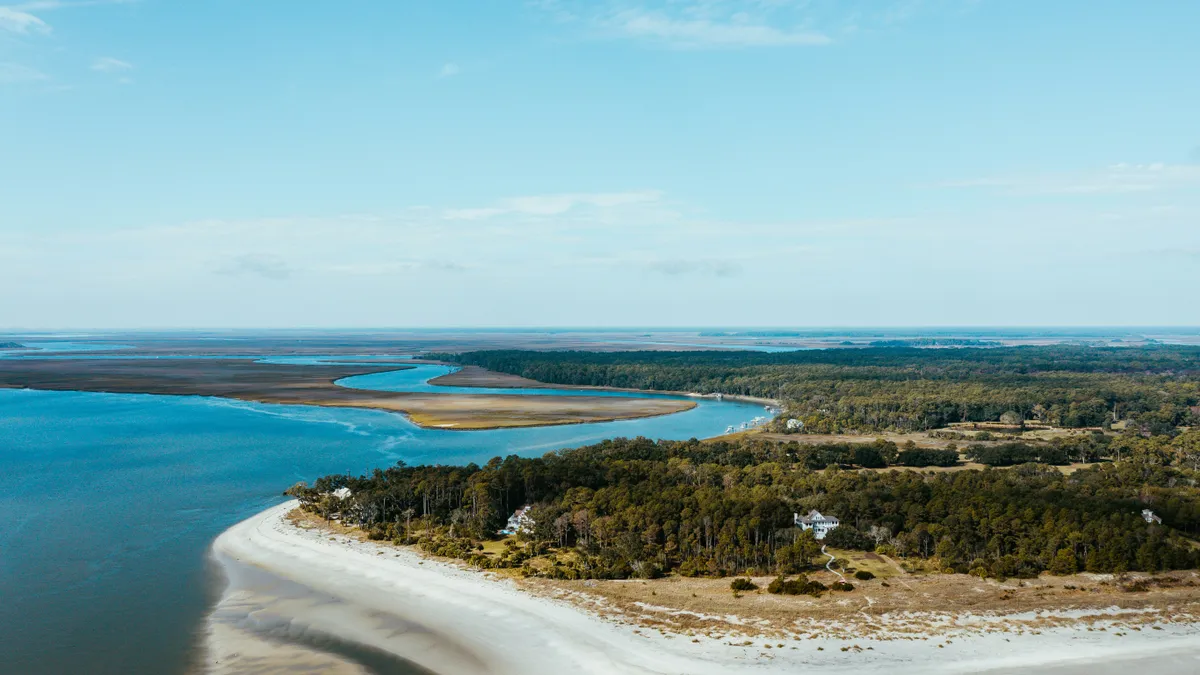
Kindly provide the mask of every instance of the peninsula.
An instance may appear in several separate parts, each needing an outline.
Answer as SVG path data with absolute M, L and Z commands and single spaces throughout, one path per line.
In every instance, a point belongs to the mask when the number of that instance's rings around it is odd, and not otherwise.
M 209 396 L 265 403 L 372 409 L 402 413 L 420 427 L 467 430 L 543 426 L 642 418 L 674 413 L 694 408 L 695 402 L 681 399 L 622 396 L 572 396 L 371 391 L 340 386 L 337 381 L 348 377 L 408 369 L 402 365 L 296 365 L 259 362 L 251 359 L 166 358 L 162 359 L 7 359 L 0 362 L 0 388 L 23 388 L 43 390 Z

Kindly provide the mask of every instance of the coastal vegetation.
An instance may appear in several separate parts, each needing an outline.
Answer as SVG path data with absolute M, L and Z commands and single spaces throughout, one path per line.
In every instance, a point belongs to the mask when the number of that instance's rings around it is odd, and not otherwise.
M 792 527 L 793 513 L 817 509 L 842 520 L 823 542 L 834 548 L 878 552 L 923 569 L 1001 578 L 1035 576 L 1041 573 L 1156 571 L 1195 568 L 1200 562 L 1194 538 L 1200 534 L 1200 493 L 1197 468 L 1200 431 L 1172 436 L 1129 436 L 1045 445 L 1065 452 L 1113 459 L 1069 474 L 1042 463 L 1023 463 L 1011 468 L 942 472 L 853 470 L 853 448 L 753 440 L 679 442 L 621 439 L 533 458 L 497 457 L 483 466 L 397 466 L 358 477 L 335 475 L 289 489 L 304 509 L 363 528 L 374 538 L 413 543 L 434 554 L 460 558 L 482 567 L 508 567 L 529 575 L 562 579 L 679 576 L 792 575 L 810 572 L 825 561 L 812 534 Z M 484 549 L 514 510 L 528 504 L 533 525 L 492 552 Z M 994 452 L 967 450 L 1001 465 L 1043 447 L 1003 446 Z M 905 455 L 881 440 L 875 448 L 883 459 Z M 1162 523 L 1144 520 L 1142 509 L 1152 509 Z
M 956 423 L 1006 422 L 1018 429 L 1028 423 L 1067 428 L 1102 428 L 1118 422 L 1148 434 L 1165 434 L 1180 426 L 1200 424 L 1200 347 L 1159 345 L 1113 348 L 1067 345 L 1019 347 L 926 349 L 904 346 L 767 353 L 735 351 L 548 352 L 501 350 L 438 354 L 436 358 L 556 384 L 616 387 L 762 397 L 782 401 L 784 413 L 775 425 L 784 432 L 783 421 L 792 417 L 803 423 L 800 433 L 905 432 L 938 429 Z

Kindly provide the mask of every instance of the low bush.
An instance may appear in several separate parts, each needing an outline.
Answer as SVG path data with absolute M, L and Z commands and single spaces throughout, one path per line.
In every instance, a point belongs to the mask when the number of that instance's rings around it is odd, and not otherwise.
M 733 591 L 753 591 L 759 588 L 750 578 L 736 578 L 731 582 L 730 586 Z
M 817 598 L 828 588 L 820 582 L 809 580 L 806 575 L 802 574 L 793 579 L 789 580 L 782 574 L 768 585 L 768 592 L 773 594 L 794 595 L 810 595 Z

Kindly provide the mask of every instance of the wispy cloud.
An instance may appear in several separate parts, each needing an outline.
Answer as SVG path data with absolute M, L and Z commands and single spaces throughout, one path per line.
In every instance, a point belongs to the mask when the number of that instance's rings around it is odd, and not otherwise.
M 216 269 L 218 274 L 237 276 L 252 276 L 272 280 L 282 280 L 291 276 L 292 270 L 281 257 L 271 254 L 260 254 L 248 253 L 227 258 L 218 262 Z
M 923 14 L 938 11 L 961 11 L 962 7 L 974 4 L 974 0 L 533 0 L 527 3 L 560 24 L 584 27 L 587 33 L 604 37 L 630 39 L 674 49 L 723 49 L 800 47 L 825 45 L 857 34 L 892 29 Z
M 461 73 L 462 71 L 461 67 L 457 64 L 452 62 L 447 62 L 442 66 L 438 72 L 438 77 L 443 78 L 452 77 Z
M 427 259 L 414 259 L 408 260 L 377 262 L 368 261 L 343 264 L 321 265 L 316 271 L 337 275 L 360 276 L 390 276 L 398 274 L 417 272 L 460 272 L 468 270 L 468 266 L 454 261 Z
M 1181 164 L 1174 165 L 1161 163 L 1137 164 L 1119 163 L 1097 170 L 1069 173 L 1047 174 L 973 179 L 943 182 L 937 186 L 947 188 L 980 189 L 1018 196 L 1038 196 L 1103 195 L 1139 193 L 1176 189 L 1184 187 L 1200 186 L 1200 166 Z
M 721 277 L 732 277 L 742 272 L 742 267 L 736 260 L 720 259 L 669 259 L 649 262 L 645 265 L 648 270 L 670 276 L 678 276 L 691 275 Z
M 8 6 L 15 10 L 32 12 L 95 6 L 134 4 L 141 0 L 31 0 Z
M 0 7 L 0 30 L 19 34 L 42 33 L 48 33 L 52 30 L 49 25 L 38 17 L 15 6 Z
M 579 208 L 588 208 L 606 209 L 634 205 L 655 203 L 661 200 L 663 193 L 653 190 L 607 193 L 571 193 L 515 197 L 502 200 L 495 205 L 481 208 L 449 209 L 444 212 L 443 217 L 450 220 L 480 220 L 506 215 L 543 216 L 557 216 Z
M 644 10 L 630 10 L 617 13 L 603 24 L 630 37 L 658 42 L 672 47 L 689 49 L 712 48 L 803 46 L 825 45 L 833 42 L 830 37 L 817 31 L 801 28 L 784 28 L 772 26 L 741 13 L 723 19 L 709 18 L 687 18 L 673 17 L 664 12 L 648 12 Z
M 33 13 L 77 7 L 104 5 L 129 4 L 138 0 L 32 0 L 32 1 L 15 4 L 0 6 L 0 30 L 19 34 L 50 33 L 52 29 L 48 23 Z
M 13 63 L 0 63 L 0 85 L 11 84 L 21 84 L 37 82 L 47 80 L 48 76 L 40 71 L 30 67 Z
M 92 70 L 107 73 L 118 73 L 128 71 L 133 69 L 133 65 L 128 62 L 112 57 L 99 57 L 94 60 L 90 67 Z

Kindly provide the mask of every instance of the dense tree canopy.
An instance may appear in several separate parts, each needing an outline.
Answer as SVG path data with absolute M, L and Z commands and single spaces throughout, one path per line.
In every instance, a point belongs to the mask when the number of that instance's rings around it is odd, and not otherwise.
M 837 349 L 775 353 L 724 350 L 716 352 L 548 352 L 497 350 L 432 356 L 551 383 L 756 396 L 782 400 L 788 416 L 802 419 L 807 433 L 834 433 L 843 431 L 928 430 L 956 422 L 996 422 L 1002 419 L 1039 421 L 1063 427 L 1100 427 L 1117 420 L 1128 420 L 1148 433 L 1166 433 L 1178 426 L 1200 423 L 1200 348 L 1179 346 L 1105 348 L 1059 345 L 1035 347 L 934 349 L 906 348 Z
M 1123 459 L 1066 475 L 1043 464 L 945 473 L 846 470 L 835 464 L 813 470 L 813 447 L 765 442 L 675 442 L 619 439 L 537 458 L 495 458 L 483 466 L 397 466 L 362 477 L 331 476 L 289 490 L 308 508 L 328 515 L 335 512 L 379 536 L 406 539 L 419 530 L 426 549 L 487 564 L 525 565 L 529 556 L 549 550 L 571 551 L 570 561 L 543 573 L 571 577 L 650 577 L 670 572 L 688 575 L 803 572 L 819 548 L 811 536 L 792 526 L 793 513 L 815 508 L 842 520 L 836 536 L 839 545 L 865 548 L 879 546 L 898 555 L 926 559 L 947 570 L 1005 577 L 1078 569 L 1099 572 L 1191 568 L 1199 558 L 1189 538 L 1200 533 L 1200 491 L 1188 462 L 1186 434 L 1182 445 L 1175 439 L 1126 441 Z M 523 549 L 510 546 L 497 562 L 475 553 L 477 541 L 493 538 L 512 510 L 529 503 L 535 524 Z M 1163 518 L 1163 524 L 1146 523 L 1139 512 L 1151 507 Z M 345 486 L 352 496 L 341 500 L 330 493 Z

